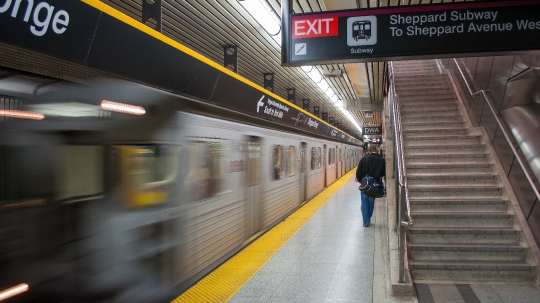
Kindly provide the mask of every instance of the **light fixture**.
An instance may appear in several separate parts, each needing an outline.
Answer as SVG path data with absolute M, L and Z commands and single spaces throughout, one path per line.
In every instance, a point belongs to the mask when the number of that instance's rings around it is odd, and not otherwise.
M 106 111 L 102 109 L 97 105 L 88 104 L 76 102 L 65 102 L 63 103 L 47 103 L 41 104 L 29 105 L 28 108 L 35 112 L 40 113 L 49 117 L 64 117 L 71 118 L 94 117 L 101 117 L 110 116 L 110 112 Z
M 16 286 L 5 290 L 0 292 L 0 301 L 2 301 L 6 299 L 14 296 L 23 292 L 27 291 L 29 288 L 29 286 L 27 284 L 23 283 Z
M 267 6 L 263 5 L 260 0 L 242 0 L 237 2 L 241 3 L 240 4 L 251 16 L 274 40 L 279 45 L 281 45 L 281 26 L 279 22 L 274 18 L 273 19 L 272 13 Z
M 122 113 L 136 115 L 143 115 L 145 114 L 145 110 L 143 107 L 139 106 L 122 103 L 105 100 L 104 99 L 101 103 L 101 108 L 105 110 Z
M 333 91 L 331 90 L 329 90 L 329 86 L 327 82 L 324 80 L 323 80 L 316 84 L 321 88 L 321 90 L 325 91 L 323 92 L 331 91 L 333 95 Z
M 45 115 L 38 113 L 26 111 L 10 110 L 9 110 L 0 110 L 0 116 L 22 119 L 39 120 L 43 120 Z

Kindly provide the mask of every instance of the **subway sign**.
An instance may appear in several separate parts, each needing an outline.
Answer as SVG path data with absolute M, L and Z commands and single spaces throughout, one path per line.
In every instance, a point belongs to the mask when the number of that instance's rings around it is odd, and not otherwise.
M 364 62 L 397 59 L 428 58 L 527 53 L 540 50 L 540 1 L 519 0 L 515 1 L 460 3 L 429 5 L 403 6 L 382 8 L 301 14 L 289 14 L 283 21 L 282 65 L 295 66 L 309 64 L 326 64 L 340 62 Z
M 362 134 L 365 135 L 381 135 L 382 133 L 382 125 L 380 126 L 374 126 L 368 127 L 370 126 L 364 126 L 362 129 Z

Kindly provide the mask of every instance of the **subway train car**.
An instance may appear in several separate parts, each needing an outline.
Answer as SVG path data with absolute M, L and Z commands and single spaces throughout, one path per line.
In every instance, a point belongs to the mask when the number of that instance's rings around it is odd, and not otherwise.
M 0 289 L 21 283 L 29 284 L 29 291 L 9 300 L 16 302 L 146 302 L 170 300 L 341 177 L 358 163 L 361 147 L 291 132 L 265 121 L 139 85 L 115 83 L 93 87 L 71 86 L 51 91 L 24 103 L 24 110 L 44 113 L 46 119 L 34 121 L 6 118 L 0 125 L 0 181 Z M 99 104 L 103 99 L 129 103 L 148 110 L 143 116 L 103 111 Z M 81 108 L 85 108 L 85 114 L 73 114 Z M 71 109 L 69 116 L 64 113 L 66 105 Z

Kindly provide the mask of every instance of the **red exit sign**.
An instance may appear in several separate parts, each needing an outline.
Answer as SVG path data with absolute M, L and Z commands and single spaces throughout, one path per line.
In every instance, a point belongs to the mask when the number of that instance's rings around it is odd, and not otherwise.
M 316 18 L 296 20 L 293 19 L 292 31 L 292 35 L 293 39 L 306 38 L 311 38 L 331 36 L 338 36 L 338 17 L 330 17 L 328 18 Z

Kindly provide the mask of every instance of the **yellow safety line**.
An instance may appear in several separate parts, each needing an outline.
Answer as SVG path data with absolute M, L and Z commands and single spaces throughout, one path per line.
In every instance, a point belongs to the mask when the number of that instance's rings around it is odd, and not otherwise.
M 171 303 L 194 302 L 227 302 L 282 248 L 312 217 L 355 173 L 357 169 L 352 170 L 284 220 L 209 274 L 173 301 Z
M 346 134 L 352 138 L 354 137 L 343 131 L 333 126 L 327 122 L 292 103 L 269 91 L 241 76 L 220 65 L 191 49 L 141 23 L 119 11 L 98 0 L 80 0 L 83 2 L 129 25 L 183 52 L 189 55 L 238 80 L 270 96 L 281 101 L 289 106 L 294 108 L 316 120 Z

